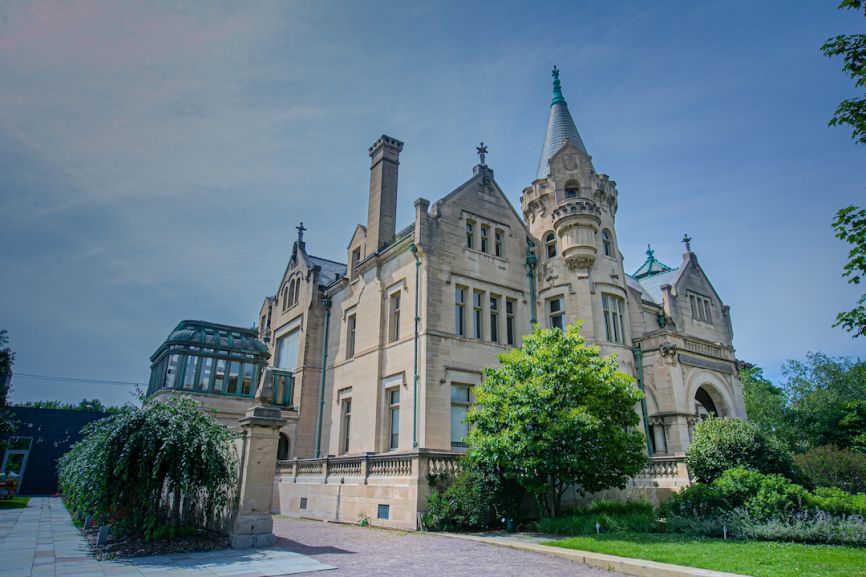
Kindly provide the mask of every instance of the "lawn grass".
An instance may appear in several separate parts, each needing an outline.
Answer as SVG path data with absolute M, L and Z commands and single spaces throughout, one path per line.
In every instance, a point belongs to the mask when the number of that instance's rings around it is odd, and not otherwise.
M 17 496 L 11 499 L 0 499 L 0 509 L 7 509 L 22 508 L 26 507 L 31 497 L 23 496 Z
M 654 561 L 761 577 L 850 577 L 866 575 L 866 548 L 773 542 L 723 540 L 675 534 L 650 534 L 628 533 L 615 535 L 585 536 L 544 543 L 547 545 Z

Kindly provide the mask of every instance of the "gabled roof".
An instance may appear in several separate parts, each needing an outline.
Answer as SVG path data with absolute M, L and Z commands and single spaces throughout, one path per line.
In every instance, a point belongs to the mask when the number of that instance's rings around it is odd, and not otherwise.
M 322 286 L 327 286 L 333 283 L 336 279 L 346 275 L 347 271 L 347 265 L 319 257 L 308 255 L 312 265 L 320 267 L 319 278 L 319 284 Z
M 653 276 L 662 273 L 674 270 L 673 268 L 657 260 L 654 256 L 654 252 L 649 244 L 646 253 L 647 259 L 632 276 L 636 279 L 640 281 L 645 278 Z
M 579 134 L 562 93 L 559 78 L 559 70 L 554 66 L 553 73 L 554 80 L 553 85 L 554 98 L 551 105 L 544 144 L 538 167 L 536 179 L 546 178 L 550 173 L 549 160 L 568 142 L 574 144 L 579 150 L 588 155 L 586 148 Z

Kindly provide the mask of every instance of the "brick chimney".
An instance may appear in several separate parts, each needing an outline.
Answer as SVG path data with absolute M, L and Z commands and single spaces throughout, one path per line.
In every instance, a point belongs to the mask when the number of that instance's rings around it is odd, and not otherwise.
M 366 254 L 371 255 L 393 239 L 396 231 L 396 211 L 399 156 L 404 143 L 383 134 L 369 149 L 369 154 L 371 158 L 371 170 L 366 245 Z

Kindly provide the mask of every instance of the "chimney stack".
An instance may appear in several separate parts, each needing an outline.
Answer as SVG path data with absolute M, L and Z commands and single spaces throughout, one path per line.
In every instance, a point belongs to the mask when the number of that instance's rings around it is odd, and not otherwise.
M 396 232 L 396 212 L 399 157 L 404 143 L 383 134 L 369 149 L 369 154 L 371 158 L 371 170 L 367 229 L 366 254 L 371 255 L 392 240 Z

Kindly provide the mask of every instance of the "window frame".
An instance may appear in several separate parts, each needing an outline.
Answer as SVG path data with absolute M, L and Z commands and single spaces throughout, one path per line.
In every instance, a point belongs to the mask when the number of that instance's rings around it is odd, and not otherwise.
M 479 232 L 480 238 L 479 245 L 479 249 L 481 252 L 486 254 L 489 253 L 490 235 L 490 225 L 481 224 L 479 227 Z
M 608 257 L 613 257 L 613 248 L 612 237 L 610 233 L 607 229 L 603 229 L 601 234 L 603 251 L 603 254 Z
M 473 331 L 473 338 L 479 340 L 483 340 L 484 336 L 483 326 L 484 312 L 484 292 L 476 289 L 472 290 Z
M 465 222 L 466 249 L 475 250 L 475 227 L 476 221 L 468 219 Z
M 386 390 L 389 414 L 389 444 L 389 450 L 399 450 L 400 414 L 401 390 L 399 386 Z M 396 393 L 396 402 L 394 397 Z
M 498 229 L 494 229 L 494 256 L 501 258 L 505 258 L 504 247 L 504 230 L 496 228 Z
M 516 342 L 516 332 L 515 317 L 516 299 L 505 298 L 506 337 L 506 345 L 514 346 Z
M 546 299 L 546 305 L 548 320 L 548 324 L 549 328 L 558 328 L 564 332 L 567 325 L 566 321 L 564 295 L 557 295 Z M 554 304 L 558 304 L 558 309 L 554 311 Z
M 556 240 L 556 236 L 554 232 L 548 232 L 544 237 L 545 254 L 548 259 L 556 257 L 558 253 L 558 249 Z
M 455 440 L 455 431 L 453 425 L 453 417 L 455 408 L 464 413 L 462 423 L 465 423 L 465 419 L 471 407 L 473 398 L 473 385 L 465 383 L 453 382 L 450 385 L 450 419 L 449 423 L 450 433 L 450 443 L 452 448 L 456 447 L 463 448 L 467 447 L 465 440 L 465 436 L 458 440 Z M 455 399 L 454 393 L 455 389 L 465 389 L 466 393 L 466 399 L 460 398 Z M 466 430 L 468 435 L 468 424 Z
M 626 335 L 624 326 L 625 306 L 625 300 L 621 297 L 608 293 L 602 293 L 602 309 L 605 322 L 605 335 L 608 342 L 620 344 L 625 344 Z M 610 331 L 613 330 L 613 335 Z
M 459 285 L 455 286 L 455 334 L 462 337 L 466 337 L 466 294 L 469 288 Z
M 499 303 L 502 298 L 498 295 L 490 294 L 488 300 L 489 333 L 491 342 L 498 344 L 500 342 L 499 319 Z
M 400 337 L 400 318 L 402 299 L 401 290 L 396 290 L 389 294 L 388 315 L 388 342 L 393 343 L 398 341 Z
M 347 315 L 346 324 L 346 358 L 349 359 L 355 356 L 356 335 L 357 323 L 357 312 Z

